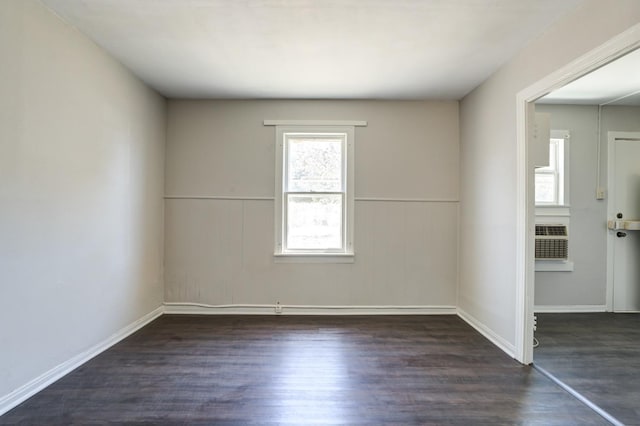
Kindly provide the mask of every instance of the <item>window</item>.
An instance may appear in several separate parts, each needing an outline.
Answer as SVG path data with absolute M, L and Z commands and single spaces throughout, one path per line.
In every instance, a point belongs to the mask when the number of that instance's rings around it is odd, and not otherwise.
M 569 190 L 570 171 L 569 166 L 569 150 L 570 132 L 565 130 L 551 130 L 549 152 L 549 166 L 535 169 L 535 176 L 536 229 L 540 226 L 552 226 L 568 229 L 570 223 Z M 574 264 L 570 259 L 548 260 L 535 259 L 535 271 L 561 271 L 568 272 L 573 271 Z M 570 245 L 570 240 L 564 243 Z
M 353 256 L 353 176 L 354 126 L 277 126 L 276 161 L 276 256 L 326 257 Z
M 535 204 L 538 206 L 562 206 L 568 204 L 568 183 L 565 177 L 567 174 L 566 159 L 568 151 L 568 132 L 552 131 L 549 150 L 549 166 L 535 169 Z

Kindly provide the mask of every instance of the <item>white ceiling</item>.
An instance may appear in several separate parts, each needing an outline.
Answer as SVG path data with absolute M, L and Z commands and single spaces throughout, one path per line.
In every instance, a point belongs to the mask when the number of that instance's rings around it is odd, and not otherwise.
M 580 4 L 584 0 L 41 0 L 45 5 L 108 51 L 149 85 L 170 98 L 300 98 L 459 99 L 473 89 L 560 16 Z
M 576 80 L 538 100 L 538 103 L 557 104 L 573 104 L 596 105 L 608 104 L 640 106 L 640 49 L 628 54 Z

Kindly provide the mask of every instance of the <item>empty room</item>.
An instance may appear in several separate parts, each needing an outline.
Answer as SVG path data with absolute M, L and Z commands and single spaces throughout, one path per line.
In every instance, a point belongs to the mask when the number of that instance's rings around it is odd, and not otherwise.
M 640 182 L 637 178 L 640 90 L 634 66 L 607 83 L 594 79 L 615 64 L 628 63 L 640 45 L 640 3 L 636 0 L 268 0 L 0 0 L 0 424 L 638 424 L 640 411 L 633 403 L 640 391 L 634 379 L 621 397 L 612 389 L 619 377 L 639 377 L 637 358 L 640 283 L 629 246 L 640 240 L 640 211 L 634 216 Z M 588 333 L 590 325 L 610 319 L 614 328 Z M 544 244 L 556 245 L 546 258 L 537 250 Z M 590 349 L 574 336 L 583 329 Z M 618 361 L 612 371 L 599 358 Z M 622 94 L 613 87 L 622 80 L 627 83 Z M 582 364 L 596 374 L 584 378 Z M 589 352 L 589 362 L 576 355 Z

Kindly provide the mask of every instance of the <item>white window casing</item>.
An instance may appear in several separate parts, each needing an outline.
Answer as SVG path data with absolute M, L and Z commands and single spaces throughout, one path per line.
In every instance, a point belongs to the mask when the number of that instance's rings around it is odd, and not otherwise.
M 295 125 L 272 123 L 276 126 L 275 197 L 275 245 L 274 254 L 277 262 L 313 262 L 350 263 L 354 258 L 354 157 L 355 131 L 353 125 L 329 125 L 323 124 Z M 324 173 L 322 177 L 308 176 L 315 171 Z M 320 160 L 326 162 L 318 166 Z

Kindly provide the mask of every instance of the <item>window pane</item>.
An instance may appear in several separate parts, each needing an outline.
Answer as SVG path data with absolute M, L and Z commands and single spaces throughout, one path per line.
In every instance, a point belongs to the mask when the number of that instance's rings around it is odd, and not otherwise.
M 309 191 L 322 192 L 335 192 L 342 191 L 342 140 L 334 138 L 317 139 L 311 138 L 288 138 L 287 169 L 288 175 L 286 192 L 305 192 Z
M 557 186 L 555 181 L 557 177 L 553 174 L 536 173 L 535 178 L 535 203 L 557 203 L 557 197 L 556 190 Z
M 311 195 L 287 194 L 287 249 L 342 249 L 342 194 L 318 195 Z

